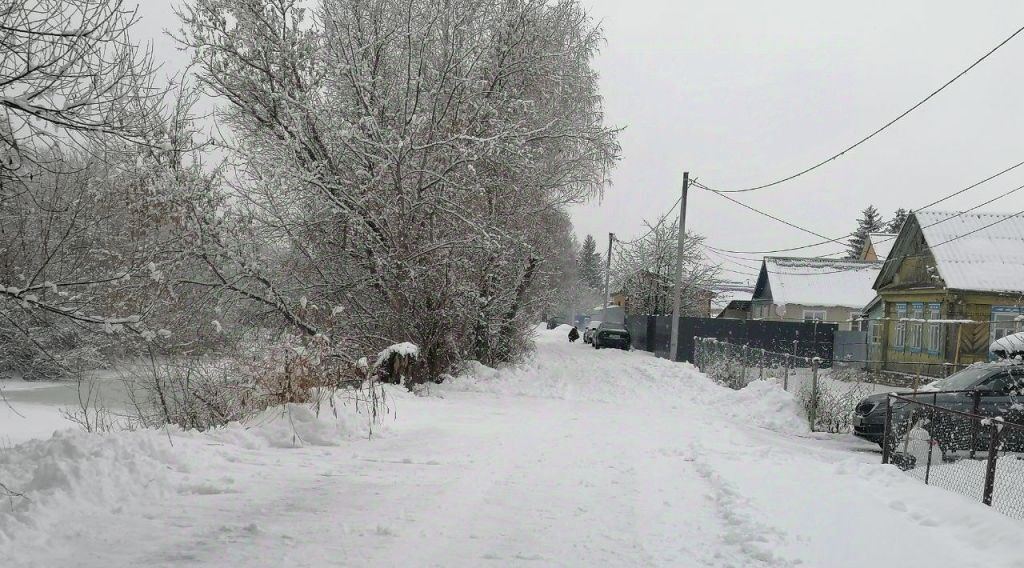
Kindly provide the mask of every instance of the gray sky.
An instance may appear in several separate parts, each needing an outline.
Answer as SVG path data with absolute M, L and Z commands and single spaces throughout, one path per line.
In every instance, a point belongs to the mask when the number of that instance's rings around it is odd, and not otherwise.
M 978 2 L 923 0 L 835 2 L 800 0 L 773 1 L 583 0 L 603 24 L 608 43 L 598 60 L 609 123 L 627 128 L 621 135 L 624 156 L 602 201 L 574 209 L 573 218 L 578 234 L 592 233 L 603 243 L 609 230 L 626 239 L 643 232 L 643 219 L 654 219 L 676 201 L 684 169 L 708 185 L 724 189 L 759 184 L 791 174 L 836 152 L 890 120 L 975 60 L 1024 23 L 1024 2 L 1009 0 Z M 852 230 L 858 211 L 872 203 L 887 217 L 898 207 L 912 208 L 981 179 L 1023 159 L 1024 95 L 1024 36 L 1020 36 L 966 76 L 885 133 L 832 164 L 792 182 L 736 198 L 828 236 L 840 236 Z M 728 249 L 760 250 L 808 244 L 818 239 L 763 218 L 701 190 L 691 190 L 688 227 L 707 236 L 709 244 Z M 165 0 L 145 0 L 140 35 L 155 38 L 157 59 L 183 59 L 156 31 L 177 25 Z M 967 208 L 1024 183 L 1024 171 L 1010 173 L 939 207 L 956 210 Z M 1024 208 L 1023 191 L 984 208 L 1015 212 Z M 840 248 L 832 245 L 795 254 L 821 254 Z
M 627 127 L 622 135 L 623 159 L 603 200 L 573 211 L 578 234 L 593 233 L 602 243 L 610 230 L 625 239 L 642 232 L 642 218 L 654 219 L 676 201 L 684 169 L 713 188 L 747 187 L 778 179 L 826 158 L 874 130 L 932 91 L 1024 24 L 1024 2 L 986 2 L 916 1 L 885 2 L 755 1 L 587 0 L 604 27 L 608 44 L 598 61 L 609 122 Z M 786 184 L 736 198 L 833 238 L 852 231 L 858 211 L 873 203 L 887 217 L 898 207 L 915 208 L 1024 159 L 1021 134 L 1024 123 L 1024 36 L 1019 36 L 968 75 L 889 130 L 831 165 Z M 805 245 L 818 239 L 754 214 L 699 189 L 691 192 L 687 226 L 706 236 L 712 245 L 742 251 Z M 1024 171 L 1014 172 L 939 206 L 958 211 L 1024 183 Z M 984 208 L 1016 212 L 1024 207 L 1024 191 Z M 838 248 L 833 245 L 796 254 L 821 254 Z

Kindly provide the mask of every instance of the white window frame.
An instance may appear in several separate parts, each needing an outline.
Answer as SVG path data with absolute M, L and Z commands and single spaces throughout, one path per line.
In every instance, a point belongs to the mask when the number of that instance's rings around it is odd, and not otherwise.
M 910 307 L 912 308 L 911 317 L 917 321 L 911 322 L 910 331 L 910 348 L 915 351 L 921 351 L 923 346 L 923 339 L 924 335 L 923 330 L 924 325 L 922 321 L 924 318 L 924 303 L 915 303 Z
M 856 331 L 860 329 L 861 319 L 862 315 L 860 311 L 850 311 L 849 314 L 849 327 L 850 331 Z
M 1017 318 L 1024 310 L 1020 308 L 1009 306 L 994 306 L 993 308 L 991 328 L 990 333 L 991 335 L 990 342 L 996 341 L 1007 335 L 1019 332 L 1021 323 Z
M 907 303 L 895 303 L 896 325 L 894 343 L 894 349 L 906 349 L 907 330 L 906 321 L 900 321 L 907 317 Z
M 820 323 L 825 321 L 827 317 L 827 310 L 810 310 L 804 309 L 802 315 L 802 320 L 808 323 L 816 321 Z M 820 315 L 820 317 L 815 317 L 816 315 Z M 811 317 L 808 317 L 809 313 Z
M 925 339 L 926 343 L 925 347 L 928 352 L 932 354 L 939 354 L 942 350 L 942 332 L 941 323 L 928 323 L 928 331 Z M 941 319 L 941 303 L 928 303 L 925 307 L 927 318 L 928 321 Z
M 881 345 L 881 332 L 882 326 L 880 321 L 876 320 L 869 320 L 868 325 L 869 340 L 872 345 Z

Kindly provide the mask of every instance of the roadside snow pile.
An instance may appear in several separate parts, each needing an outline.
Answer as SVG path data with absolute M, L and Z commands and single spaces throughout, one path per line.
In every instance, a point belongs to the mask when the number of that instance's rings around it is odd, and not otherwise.
M 617 350 L 595 350 L 579 343 L 570 344 L 564 334 L 557 328 L 553 330 L 537 329 L 538 353 L 526 363 L 497 369 L 473 362 L 457 377 L 444 383 L 436 390 L 441 394 L 456 392 L 483 392 L 506 396 L 518 396 L 666 407 L 682 412 L 705 412 L 733 418 L 737 424 L 750 425 L 785 433 L 805 433 L 808 429 L 796 399 L 775 384 L 757 380 L 738 392 L 715 383 L 691 364 L 671 362 L 644 352 L 625 352 Z
M 216 440 L 249 449 L 271 448 L 287 448 L 307 446 L 328 446 L 337 445 L 343 440 L 358 436 L 363 437 L 369 434 L 368 418 L 355 412 L 350 401 L 344 404 L 338 398 L 335 403 L 338 409 L 336 418 L 328 405 L 321 406 L 320 416 L 307 404 L 291 404 L 267 409 L 243 423 L 232 423 L 222 428 L 212 430 L 204 435 Z
M 368 417 L 357 412 L 352 402 L 339 395 L 335 401 L 336 413 L 329 404 L 321 406 L 319 416 L 307 405 L 292 404 L 266 410 L 250 420 L 203 432 L 185 431 L 172 427 L 156 430 L 94 434 L 77 431 L 58 432 L 49 440 L 32 440 L 0 453 L 0 483 L 23 496 L 0 500 L 0 543 L 43 537 L 47 529 L 69 514 L 111 510 L 123 505 L 162 499 L 173 494 L 203 492 L 230 492 L 230 488 L 213 487 L 203 480 L 248 450 L 340 445 L 343 441 L 368 435 Z
M 758 380 L 750 383 L 739 391 L 727 391 L 734 394 L 723 398 L 718 410 L 740 423 L 746 423 L 781 433 L 798 434 L 809 432 L 807 420 L 803 417 L 801 408 L 794 396 L 773 382 Z
M 41 537 L 48 527 L 58 523 L 70 512 L 92 509 L 108 510 L 122 503 L 156 499 L 172 494 L 174 490 L 170 478 L 172 471 L 187 471 L 189 454 L 182 446 L 171 447 L 166 436 L 158 432 L 148 431 L 98 435 L 70 431 L 55 434 L 50 440 L 26 442 L 0 454 L 0 479 L 9 489 L 25 495 L 4 500 L 0 505 L 0 543 L 17 540 L 21 542 L 35 532 Z

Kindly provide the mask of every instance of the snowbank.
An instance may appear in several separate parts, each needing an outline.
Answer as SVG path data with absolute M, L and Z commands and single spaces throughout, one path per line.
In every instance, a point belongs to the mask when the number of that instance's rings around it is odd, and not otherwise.
M 433 392 L 480 392 L 508 396 L 518 396 L 624 404 L 667 406 L 679 412 L 706 412 L 733 418 L 737 424 L 759 427 L 785 433 L 802 433 L 809 430 L 793 395 L 766 381 L 755 381 L 742 390 L 735 391 L 716 384 L 692 365 L 676 363 L 657 358 L 647 352 L 608 350 L 597 351 L 582 343 L 570 344 L 561 326 L 552 330 L 537 329 L 535 339 L 548 356 L 531 358 L 524 364 L 495 369 L 473 361 L 458 377 L 441 385 Z
M 319 417 L 310 405 L 290 404 L 268 409 L 244 423 L 233 423 L 206 433 L 207 437 L 247 449 L 300 447 L 305 446 L 328 446 L 337 445 L 344 440 L 368 434 L 368 418 L 351 410 L 350 406 L 342 406 L 336 418 L 328 406 L 322 406 Z
M 719 409 L 724 414 L 733 418 L 738 423 L 746 423 L 777 432 L 794 434 L 805 433 L 809 431 L 807 420 L 803 415 L 799 404 L 792 393 L 785 391 L 777 384 L 769 381 L 758 380 L 750 383 L 744 388 L 738 391 L 726 390 L 733 395 L 724 396 Z
M 157 500 L 175 494 L 232 492 L 230 484 L 194 480 L 192 472 L 205 479 L 222 464 L 236 461 L 249 450 L 339 445 L 344 441 L 368 435 L 368 416 L 358 413 L 352 402 L 339 395 L 335 400 L 336 413 L 329 404 L 322 405 L 318 416 L 310 406 L 295 404 L 269 409 L 249 420 L 204 432 L 184 431 L 177 428 L 96 434 L 74 431 L 56 432 L 51 439 L 29 441 L 0 453 L 0 482 L 25 496 L 0 500 L 0 542 L 40 539 L 47 529 L 68 514 L 111 509 L 123 504 Z
M 126 502 L 159 499 L 175 492 L 172 474 L 187 472 L 195 455 L 187 450 L 195 442 L 178 440 L 178 445 L 172 447 L 167 437 L 152 431 L 96 435 L 71 431 L 57 433 L 49 440 L 28 442 L 0 454 L 0 478 L 7 487 L 24 495 L 7 500 L 0 506 L 0 542 L 33 540 L 33 536 L 41 538 L 49 526 L 59 523 L 68 513 L 86 510 L 108 510 Z

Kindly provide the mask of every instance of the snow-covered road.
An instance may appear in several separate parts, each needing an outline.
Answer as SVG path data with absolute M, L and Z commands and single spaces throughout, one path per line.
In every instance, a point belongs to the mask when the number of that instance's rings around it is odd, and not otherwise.
M 718 387 L 689 367 L 658 360 L 647 354 L 600 351 L 565 343 L 561 333 L 541 333 L 532 363 L 502 372 L 480 368 L 422 398 L 396 393 L 386 430 L 370 440 L 354 437 L 327 444 L 330 440 L 306 434 L 307 447 L 286 449 L 288 434 L 256 436 L 238 429 L 214 434 L 139 432 L 105 436 L 63 435 L 45 442 L 31 442 L 0 453 L 0 478 L 16 481 L 37 499 L 18 513 L 0 512 L 0 556 L 3 566 L 611 566 L 1024 566 L 1023 526 L 965 498 L 920 484 L 894 469 L 878 465 L 878 453 L 866 443 L 807 434 L 788 395 L 762 382 L 737 392 Z

